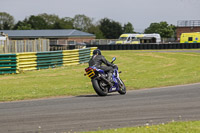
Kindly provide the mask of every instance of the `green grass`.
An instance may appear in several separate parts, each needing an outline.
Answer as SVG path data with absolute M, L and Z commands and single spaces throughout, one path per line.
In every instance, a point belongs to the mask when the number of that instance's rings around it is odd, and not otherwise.
M 99 131 L 83 132 L 84 133 L 199 133 L 200 131 L 200 121 L 190 121 L 186 122 L 174 122 L 166 124 L 154 125 L 149 126 L 135 127 L 126 128 L 112 129 Z
M 92 92 L 92 90 L 89 79 L 90 78 L 84 77 L 84 69 L 87 65 L 75 65 L 77 66 L 72 66 L 53 69 L 45 69 L 37 71 L 31 71 L 20 74 L 14 75 L 8 75 L 0 76 L 0 101 L 8 101 L 19 100 L 37 98 L 56 96 L 73 95 L 87 94 Z
M 137 53 L 134 51 L 129 51 L 117 52 L 111 51 L 113 52 L 107 52 L 105 55 L 109 58 L 113 57 L 111 56 L 116 56 L 117 58 L 116 64 L 118 64 L 120 68 L 123 72 L 121 76 L 124 81 L 129 89 L 135 89 L 148 88 L 166 86 L 182 84 L 194 83 L 200 81 L 200 64 L 199 66 L 200 60 L 199 61 L 200 54 L 198 53 L 152 53 L 154 52 Z
M 158 87 L 175 85 L 193 83 L 200 82 L 200 53 L 159 53 L 155 52 L 125 51 L 103 51 L 103 53 L 108 60 L 111 60 L 114 55 L 118 59 L 114 62 L 119 66 L 119 70 L 122 71 L 121 77 L 127 87 L 128 90 L 135 89 Z M 29 71 L 24 73 L 11 75 L 0 75 L 0 101 L 10 101 L 28 99 L 42 98 L 46 97 L 63 96 L 69 96 L 89 94 L 95 94 L 93 89 L 89 78 L 84 76 L 84 68 L 88 67 L 87 63 L 82 65 L 78 65 L 58 68 L 35 71 Z

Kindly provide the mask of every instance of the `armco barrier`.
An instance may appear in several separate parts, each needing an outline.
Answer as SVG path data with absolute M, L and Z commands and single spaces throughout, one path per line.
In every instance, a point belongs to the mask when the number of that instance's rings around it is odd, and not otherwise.
M 116 44 L 108 45 L 110 44 L 98 45 L 88 45 L 85 47 L 97 47 L 101 50 L 148 50 L 165 49 L 191 49 L 200 48 L 200 43 L 173 43 L 169 44 Z
M 18 73 L 18 69 L 17 60 L 16 54 L 1 54 L 0 57 L 0 74 L 16 73 Z
M 52 51 L 50 52 L 39 52 L 36 54 L 37 58 L 37 69 L 43 69 L 50 68 L 54 68 L 58 66 L 62 66 L 63 64 L 63 52 L 61 51 Z
M 91 51 L 90 53 L 90 48 L 86 48 L 84 49 L 80 49 L 79 52 L 79 62 L 80 64 L 88 62 L 89 58 L 90 60 L 90 55 Z
M 77 49 L 73 50 L 64 50 L 63 53 L 63 65 L 65 66 L 70 65 L 74 65 L 79 64 L 79 50 Z
M 21 71 L 32 70 L 36 70 L 37 68 L 37 59 L 36 52 L 32 52 L 28 53 L 23 53 L 17 54 L 17 58 L 18 62 L 17 65 L 18 63 L 18 70 Z
M 0 54 L 0 74 L 20 73 L 21 71 L 34 70 L 42 69 L 53 68 L 59 66 L 63 66 L 79 64 L 88 62 L 92 54 L 92 51 L 97 48 L 96 47 L 93 47 L 89 48 L 82 49 L 68 50 L 59 51 L 43 52 L 32 52 L 28 53 L 10 54 Z

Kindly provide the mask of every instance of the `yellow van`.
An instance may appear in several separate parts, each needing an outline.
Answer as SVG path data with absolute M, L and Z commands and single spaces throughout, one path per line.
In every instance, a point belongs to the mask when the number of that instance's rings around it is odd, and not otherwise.
M 126 34 L 122 34 L 119 38 L 117 42 L 116 40 L 116 44 L 133 44 L 148 43 L 159 43 L 161 42 L 161 38 L 159 34 L 153 33 L 155 34 L 132 34 L 128 33 Z
M 180 39 L 180 43 L 200 43 L 200 32 L 194 32 L 190 33 L 182 33 Z

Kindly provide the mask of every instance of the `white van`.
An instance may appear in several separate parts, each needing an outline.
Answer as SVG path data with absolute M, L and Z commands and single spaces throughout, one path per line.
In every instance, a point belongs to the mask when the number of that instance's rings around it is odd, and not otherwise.
M 123 34 L 120 36 L 118 41 L 116 41 L 116 44 L 134 44 L 149 43 L 160 43 L 161 41 L 161 39 L 160 34 L 155 34 L 157 33 L 151 34 L 131 34 L 127 33 L 129 34 Z

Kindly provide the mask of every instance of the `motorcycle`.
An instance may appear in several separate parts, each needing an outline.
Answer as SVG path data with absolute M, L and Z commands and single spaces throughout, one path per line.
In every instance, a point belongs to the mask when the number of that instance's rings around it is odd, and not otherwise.
M 113 92 L 117 92 L 122 95 L 126 94 L 126 89 L 125 85 L 121 79 L 120 80 L 119 73 L 121 73 L 122 72 L 118 72 L 118 67 L 116 66 L 115 65 L 114 70 L 112 74 L 112 78 L 110 82 L 108 79 L 108 74 L 104 72 L 104 70 L 96 68 L 95 66 L 90 66 L 92 67 L 85 68 L 86 73 L 85 76 L 87 75 L 91 80 L 93 87 L 96 93 L 100 96 L 105 96 L 109 93 Z M 111 63 L 113 64 L 113 63 L 116 59 L 114 56 Z

